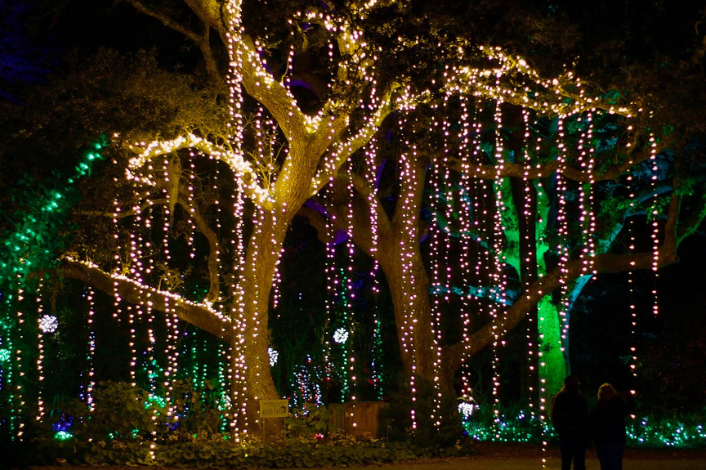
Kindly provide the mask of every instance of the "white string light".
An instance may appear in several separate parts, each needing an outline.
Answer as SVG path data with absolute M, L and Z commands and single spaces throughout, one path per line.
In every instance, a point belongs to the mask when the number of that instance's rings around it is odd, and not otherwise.
M 44 382 L 45 378 L 43 374 L 44 346 L 44 333 L 52 333 L 56 331 L 56 317 L 47 315 L 43 315 L 42 298 L 42 290 L 43 284 L 41 280 L 38 283 L 36 299 L 36 306 L 37 318 L 39 318 L 38 347 L 38 354 L 36 364 L 38 378 L 37 391 L 37 411 L 36 420 L 41 421 L 45 413 L 43 396 Z

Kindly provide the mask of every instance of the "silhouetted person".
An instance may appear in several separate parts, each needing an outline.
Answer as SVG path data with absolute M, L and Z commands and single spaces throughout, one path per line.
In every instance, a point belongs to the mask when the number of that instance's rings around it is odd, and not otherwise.
M 624 392 L 618 393 L 611 384 L 605 383 L 598 389 L 598 403 L 591 412 L 590 417 L 593 441 L 596 445 L 597 456 L 601 465 L 601 470 L 622 470 L 622 463 L 623 453 L 626 441 L 626 434 L 625 417 L 634 405 L 634 400 L 630 392 Z
M 565 378 L 563 388 L 553 397 L 550 413 L 553 426 L 559 435 L 562 466 L 562 470 L 570 470 L 572 461 L 576 470 L 585 470 L 585 454 L 589 435 L 588 406 L 579 389 L 580 383 L 576 377 L 570 375 Z

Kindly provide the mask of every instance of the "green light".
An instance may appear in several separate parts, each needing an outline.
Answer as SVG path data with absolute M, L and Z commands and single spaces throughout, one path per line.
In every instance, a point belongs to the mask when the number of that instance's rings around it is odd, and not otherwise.
M 557 435 L 548 423 L 544 425 L 543 436 L 542 431 L 542 425 L 538 419 L 527 416 L 524 412 L 520 411 L 516 417 L 509 417 L 502 414 L 494 420 L 492 415 L 481 416 L 476 414 L 464 421 L 463 426 L 469 436 L 476 440 L 496 442 L 539 443 L 543 439 L 555 439 Z M 690 424 L 663 419 L 652 424 L 647 417 L 627 423 L 626 431 L 627 443 L 628 447 L 670 448 L 702 446 L 706 439 L 706 433 L 702 424 L 695 422 L 696 417 L 692 416 Z
M 70 433 L 64 431 L 60 431 L 55 434 L 55 439 L 63 441 L 67 440 L 72 439 L 73 435 Z
M 68 215 L 78 196 L 78 190 L 72 187 L 76 179 L 91 172 L 93 161 L 104 158 L 96 151 L 88 151 L 83 154 L 81 162 L 75 168 L 77 173 L 65 181 L 60 189 L 40 188 L 20 193 L 23 204 L 28 207 L 27 214 L 21 219 L 12 222 L 18 229 L 13 233 L 8 233 L 3 243 L 7 250 L 4 254 L 0 252 L 0 256 L 4 259 L 0 273 L 0 282 L 15 281 L 19 278 L 22 282 L 37 270 L 55 266 L 58 261 L 54 255 L 57 249 L 65 244 L 67 236 L 61 234 L 61 229 L 68 221 Z M 108 144 L 104 135 L 90 145 L 98 150 Z M 27 186 L 31 185 L 32 180 L 28 178 Z
M 10 350 L 6 349 L 0 349 L 0 362 L 8 362 L 11 356 L 11 354 Z
M 166 407 L 167 404 L 164 398 L 156 395 L 150 395 L 147 402 L 145 404 L 145 409 L 149 409 L 151 407 L 153 403 L 157 405 L 158 407 L 162 408 Z

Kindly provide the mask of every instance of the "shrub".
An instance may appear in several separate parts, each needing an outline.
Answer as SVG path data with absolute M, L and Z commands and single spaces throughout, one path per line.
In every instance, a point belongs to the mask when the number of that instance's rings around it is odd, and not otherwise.
M 417 379 L 417 389 L 414 400 L 408 386 L 400 386 L 400 392 L 391 394 L 389 406 L 381 410 L 379 417 L 381 433 L 385 439 L 396 442 L 408 442 L 412 444 L 423 446 L 429 446 L 439 449 L 455 447 L 459 441 L 464 439 L 460 416 L 454 399 L 446 396 L 441 402 L 439 412 L 434 411 L 435 404 L 434 400 L 435 392 L 433 385 Z M 415 410 L 416 422 L 416 429 L 412 429 L 413 425 L 411 414 L 411 410 Z M 437 420 L 430 420 L 432 414 L 438 415 Z
M 163 436 L 168 430 L 168 423 L 164 422 L 166 411 L 163 402 L 141 389 L 122 382 L 100 382 L 94 391 L 93 402 L 90 409 L 86 403 L 75 399 L 61 406 L 59 412 L 53 414 L 54 425 L 70 418 L 74 438 L 81 441 L 111 442 L 116 441 L 120 442 L 136 440 L 157 439 Z
M 329 433 L 331 413 L 326 406 L 316 406 L 315 404 L 305 403 L 302 409 L 293 409 L 289 418 L 285 418 L 285 423 L 288 434 L 292 437 L 295 437 L 310 441 L 316 438 L 324 439 L 328 437 Z

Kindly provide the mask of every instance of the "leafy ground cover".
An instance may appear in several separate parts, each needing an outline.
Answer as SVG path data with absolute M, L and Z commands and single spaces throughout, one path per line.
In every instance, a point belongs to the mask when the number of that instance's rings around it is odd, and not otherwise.
M 544 453 L 538 445 L 518 444 L 476 443 L 474 446 L 474 455 L 465 457 L 427 458 L 420 458 L 413 461 L 400 461 L 393 463 L 384 463 L 380 465 L 361 465 L 353 462 L 348 466 L 349 470 L 358 470 L 375 468 L 401 470 L 533 470 L 542 468 L 542 455 L 545 455 L 547 460 L 544 468 L 548 470 L 558 470 L 561 466 L 557 447 L 548 447 Z M 706 449 L 627 449 L 624 461 L 624 470 L 703 470 L 706 466 Z M 135 468 L 128 466 L 90 466 L 74 467 L 63 465 L 53 465 L 51 466 L 31 467 L 30 470 L 126 470 Z M 596 470 L 600 468 L 593 449 L 588 451 L 587 469 Z M 162 470 L 167 470 L 171 467 L 151 467 Z M 340 465 L 322 468 L 341 468 Z

